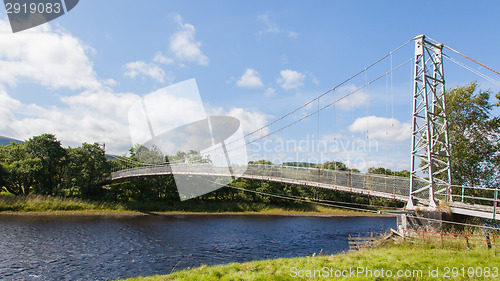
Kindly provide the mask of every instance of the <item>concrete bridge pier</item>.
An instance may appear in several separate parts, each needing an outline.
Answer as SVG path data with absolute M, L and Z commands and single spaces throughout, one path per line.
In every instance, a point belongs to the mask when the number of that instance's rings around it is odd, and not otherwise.
M 397 215 L 397 228 L 400 233 L 404 233 L 405 230 L 416 231 L 439 232 L 443 232 L 451 228 L 454 225 L 443 221 L 452 221 L 462 220 L 461 216 L 457 216 L 447 212 L 436 210 L 432 211 L 426 210 L 409 210 L 401 212 Z

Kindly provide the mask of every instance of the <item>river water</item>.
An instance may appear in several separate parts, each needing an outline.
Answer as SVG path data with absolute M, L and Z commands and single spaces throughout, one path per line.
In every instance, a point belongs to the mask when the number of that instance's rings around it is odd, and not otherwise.
M 0 280 L 110 280 L 139 276 L 166 274 L 177 270 L 204 264 L 208 265 L 285 257 L 309 256 L 321 251 L 326 254 L 338 253 L 348 249 L 348 234 L 366 236 L 372 232 L 379 233 L 396 226 L 396 219 L 384 217 L 347 217 L 264 216 L 187 215 L 115 217 L 111 216 L 0 216 Z

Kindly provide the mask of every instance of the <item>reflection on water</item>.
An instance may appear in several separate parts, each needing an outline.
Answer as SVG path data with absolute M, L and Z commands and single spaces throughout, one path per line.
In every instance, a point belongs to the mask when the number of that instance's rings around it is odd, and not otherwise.
M 202 264 L 221 264 L 271 258 L 306 256 L 323 250 L 323 253 L 336 253 L 348 249 L 347 234 L 367 235 L 371 232 L 380 232 L 396 226 L 396 218 L 366 217 L 340 218 L 272 216 L 207 216 L 175 215 L 167 216 L 111 217 L 105 216 L 0 216 L 0 280 L 103 280 L 169 273 L 174 270 L 198 266 Z

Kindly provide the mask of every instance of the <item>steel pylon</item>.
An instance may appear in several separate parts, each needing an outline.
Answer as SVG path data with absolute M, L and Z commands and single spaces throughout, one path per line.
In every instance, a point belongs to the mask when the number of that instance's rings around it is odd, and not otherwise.
M 414 37 L 415 45 L 414 70 L 413 105 L 412 133 L 411 169 L 409 200 L 407 204 L 408 209 L 415 208 L 417 203 L 431 209 L 436 209 L 436 196 L 439 195 L 440 200 L 451 200 L 451 176 L 450 149 L 446 111 L 445 82 L 443 68 L 442 51 L 443 45 L 428 42 L 423 34 Z

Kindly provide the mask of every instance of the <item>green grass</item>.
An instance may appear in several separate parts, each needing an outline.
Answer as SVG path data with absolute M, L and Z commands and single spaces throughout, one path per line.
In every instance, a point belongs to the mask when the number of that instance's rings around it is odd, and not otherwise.
M 217 266 L 202 266 L 191 269 L 179 271 L 169 275 L 148 277 L 142 277 L 127 279 L 129 281 L 182 280 L 326 280 L 330 279 L 341 280 L 498 280 L 500 277 L 492 278 L 478 277 L 479 272 L 478 267 L 484 269 L 490 267 L 490 275 L 494 274 L 495 270 L 491 270 L 492 267 L 500 267 L 500 249 L 489 249 L 482 247 L 470 250 L 462 249 L 437 248 L 430 245 L 418 245 L 407 243 L 394 244 L 388 241 L 385 245 L 372 249 L 334 255 L 294 258 L 287 258 L 239 263 Z M 356 275 L 344 277 L 335 277 L 335 272 L 347 274 L 351 268 Z M 431 277 L 429 271 L 438 269 L 439 278 Z M 357 273 L 358 268 L 372 271 L 372 276 L 367 273 Z M 469 267 L 474 269 L 477 273 L 473 277 L 468 276 Z M 380 275 L 382 268 L 385 273 L 384 278 L 374 276 L 377 271 Z M 449 278 L 445 278 L 446 267 L 449 268 Z M 398 278 L 395 276 L 400 269 L 403 276 Z M 453 266 L 458 270 L 458 275 L 454 276 Z M 392 277 L 387 277 L 388 269 L 393 273 Z M 299 270 L 304 270 L 300 273 L 305 277 L 298 277 Z M 462 276 L 461 268 L 464 268 L 464 276 Z M 316 276 L 314 278 L 314 270 L 318 270 Z M 405 278 L 404 273 L 412 276 Z M 306 276 L 308 269 L 311 276 Z M 322 270 L 326 269 L 327 275 Z
M 309 204 L 273 205 L 266 203 L 255 203 L 233 202 L 221 201 L 215 202 L 184 201 L 171 204 L 160 202 L 134 202 L 120 203 L 100 202 L 52 196 L 31 195 L 25 196 L 16 196 L 2 192 L 0 195 L 0 212 L 35 212 L 72 211 L 83 211 L 126 212 L 128 211 L 135 212 L 178 213 L 213 213 L 236 214 L 250 214 L 305 215 L 343 215 L 347 216 L 354 215 L 370 215 L 373 213 L 364 213 Z
M 260 203 L 225 201 L 210 201 L 206 202 L 202 201 L 183 201 L 168 205 L 160 202 L 154 203 L 144 203 L 140 202 L 136 203 L 128 203 L 127 206 L 130 210 L 134 210 L 158 212 L 184 212 L 207 213 L 252 213 L 285 214 L 329 214 L 344 215 L 365 214 L 363 213 L 349 210 L 327 207 L 308 203 L 300 204 L 277 205 L 266 203 Z
M 102 202 L 98 202 L 86 201 L 74 198 L 69 198 L 46 196 L 39 195 L 17 196 L 6 194 L 0 194 L 0 212 L 34 212 L 57 211 L 122 211 L 126 209 L 121 205 Z

